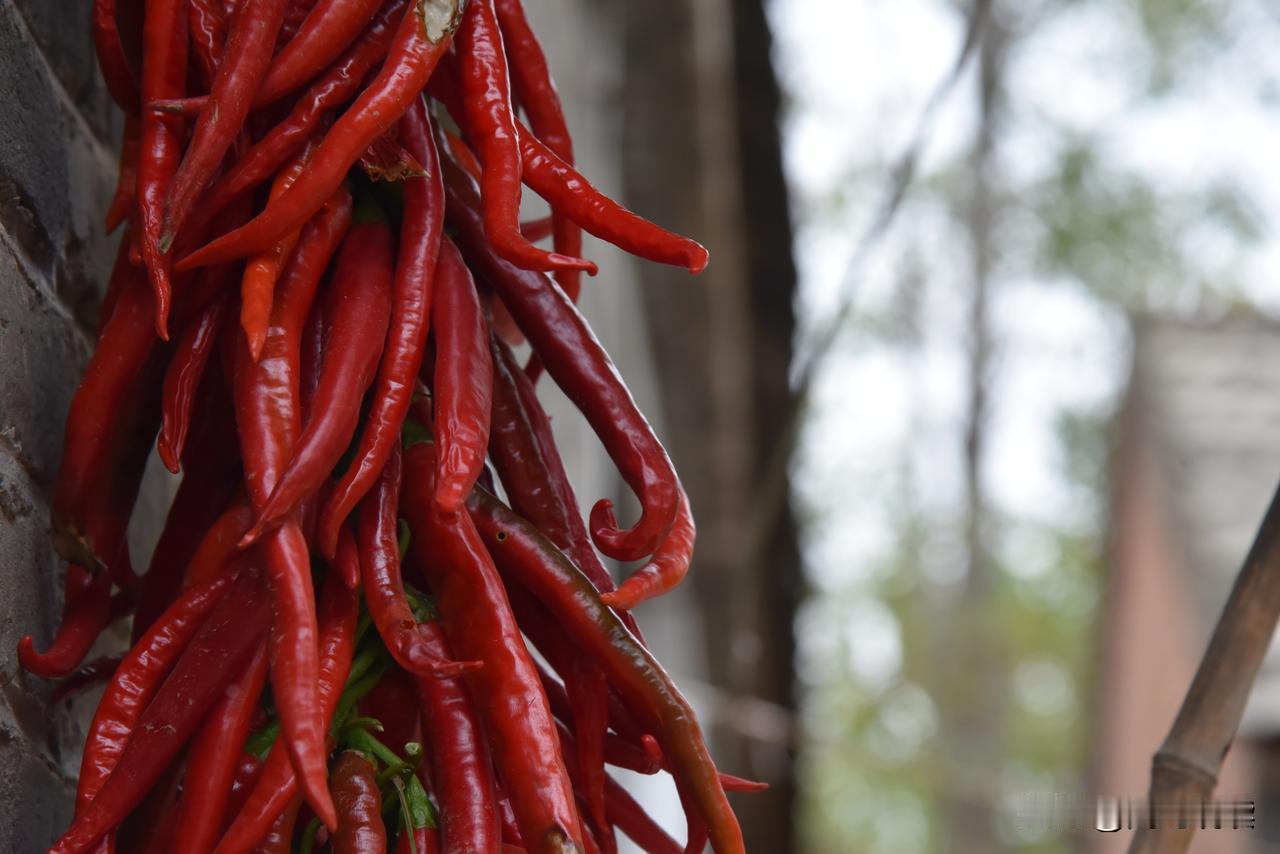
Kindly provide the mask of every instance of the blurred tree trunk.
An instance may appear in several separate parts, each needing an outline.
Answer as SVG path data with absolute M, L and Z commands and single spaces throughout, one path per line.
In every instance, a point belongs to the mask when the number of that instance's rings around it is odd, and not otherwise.
M 1000 634 L 998 576 L 990 541 L 991 520 L 982 481 L 988 425 L 992 340 L 989 314 L 990 292 L 997 251 L 994 233 L 998 214 L 995 146 L 1004 104 L 1002 78 L 1006 39 L 996 7 L 986 16 L 978 47 L 978 123 L 969 163 L 972 184 L 960 211 L 968 231 L 972 269 L 968 331 L 969 341 L 968 386 L 963 442 L 965 492 L 964 543 L 964 575 L 958 589 L 950 594 L 936 625 L 937 700 L 940 714 L 940 744 L 944 746 L 944 777 L 940 795 L 940 850 L 962 854 L 1000 850 L 995 813 L 996 786 L 1002 766 L 1008 654 Z
M 768 462 L 783 441 L 793 404 L 788 378 L 795 321 L 793 306 L 796 276 L 791 250 L 791 228 L 778 129 L 780 96 L 770 59 L 771 41 L 761 0 L 659 0 L 621 5 L 627 49 L 624 89 L 624 180 L 628 204 L 665 225 L 695 236 L 711 249 L 711 267 L 695 280 L 680 270 L 644 265 L 640 273 L 665 406 L 667 443 L 690 495 L 701 532 L 691 581 L 704 617 L 710 676 L 719 696 L 710 725 L 723 768 L 769 781 L 769 792 L 735 798 L 750 851 L 794 850 L 791 711 L 794 707 L 794 617 L 802 586 L 795 526 L 787 500 L 754 531 L 744 530 L 760 503 L 760 489 L 788 490 L 787 482 L 765 483 Z

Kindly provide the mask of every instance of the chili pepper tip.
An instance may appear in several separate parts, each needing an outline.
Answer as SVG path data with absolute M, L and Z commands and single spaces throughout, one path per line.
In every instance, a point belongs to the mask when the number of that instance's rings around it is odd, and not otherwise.
M 582 271 L 593 277 L 598 274 L 598 265 L 590 260 L 564 255 L 559 253 L 551 252 L 546 255 L 548 265 L 557 270 L 575 270 Z

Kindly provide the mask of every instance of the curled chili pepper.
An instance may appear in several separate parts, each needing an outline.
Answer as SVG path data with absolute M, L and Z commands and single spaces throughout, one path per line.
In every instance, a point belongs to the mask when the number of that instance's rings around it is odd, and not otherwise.
M 687 573 L 692 558 L 695 536 L 695 526 L 687 496 L 681 487 L 679 508 L 676 519 L 666 539 L 646 564 L 631 574 L 616 591 L 602 593 L 601 599 L 606 605 L 621 610 L 629 610 L 642 602 L 671 590 L 681 582 Z
M 35 650 L 33 636 L 27 635 L 20 640 L 17 649 L 19 662 L 26 671 L 45 678 L 61 678 L 71 673 L 79 666 L 109 621 L 111 578 L 107 572 L 101 572 L 73 597 L 68 596 L 62 620 L 54 639 L 48 649 L 42 653 Z M 67 573 L 88 577 L 88 573 L 82 567 L 71 565 Z

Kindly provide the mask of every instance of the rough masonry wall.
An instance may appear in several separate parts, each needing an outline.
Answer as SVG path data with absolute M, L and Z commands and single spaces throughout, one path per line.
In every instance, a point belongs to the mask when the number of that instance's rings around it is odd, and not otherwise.
M 102 234 L 101 218 L 111 194 L 117 124 L 92 56 L 88 0 L 0 0 L 0 279 L 0 852 L 29 852 L 43 849 L 68 821 L 85 704 L 48 706 L 49 685 L 18 671 L 15 648 L 20 636 L 34 634 L 39 649 L 49 642 L 60 611 L 63 568 L 49 544 L 49 494 L 61 451 L 62 421 L 91 347 L 91 332 L 104 272 L 109 269 L 115 242 Z

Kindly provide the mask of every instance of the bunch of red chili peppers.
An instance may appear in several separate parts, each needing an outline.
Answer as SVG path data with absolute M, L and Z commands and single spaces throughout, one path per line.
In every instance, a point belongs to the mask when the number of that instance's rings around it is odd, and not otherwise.
M 581 177 L 547 64 L 518 0 L 94 0 L 93 28 L 100 67 L 125 119 L 118 184 L 106 225 L 124 230 L 102 309 L 96 349 L 72 404 L 54 500 L 56 544 L 68 562 L 63 622 L 47 651 L 20 643 L 23 667 L 58 683 L 58 698 L 106 683 L 85 746 L 72 824 L 49 851 L 504 852 L 615 852 L 618 830 L 651 853 L 682 850 L 606 772 L 606 765 L 673 776 L 688 818 L 688 851 L 742 852 L 742 837 L 724 791 L 759 787 L 716 771 L 690 707 L 649 651 L 629 608 L 678 584 L 689 566 L 695 532 L 687 499 L 665 452 L 577 309 L 583 229 L 645 259 L 702 270 L 706 250 L 625 210 Z M 623 529 L 604 499 L 583 518 L 534 386 L 544 371 L 581 410 L 640 503 L 639 521 Z M 133 568 L 125 535 L 151 446 L 181 481 L 147 571 Z M 126 654 L 83 663 L 101 632 L 131 615 L 133 644 Z M 519 221 L 524 185 L 550 204 L 546 220 Z M 645 563 L 616 588 L 600 557 Z M 533 353 L 522 365 L 512 350 L 527 341 Z

